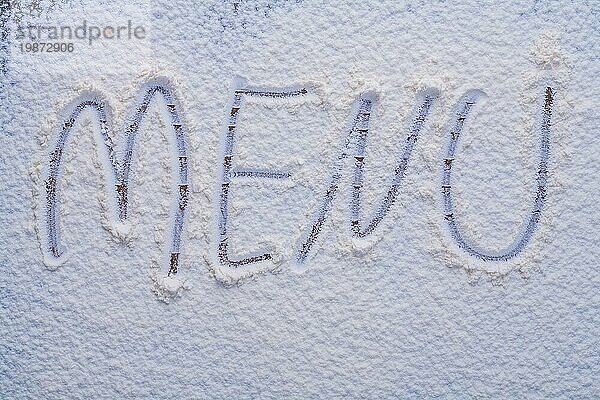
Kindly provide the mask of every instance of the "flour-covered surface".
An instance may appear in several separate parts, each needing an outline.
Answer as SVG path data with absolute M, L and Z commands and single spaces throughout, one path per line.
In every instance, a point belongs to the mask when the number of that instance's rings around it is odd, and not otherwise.
M 0 398 L 221 399 L 356 398 L 596 398 L 600 396 L 599 172 L 600 10 L 594 1 L 516 2 L 496 6 L 489 2 L 374 2 L 250 1 L 24 1 L 0 1 L 2 40 L 0 47 L 0 184 Z M 77 27 L 85 20 L 89 26 L 144 26 L 145 38 L 76 40 L 74 52 L 38 53 L 21 51 L 17 24 Z M 549 139 L 548 158 L 544 162 L 544 138 Z M 443 182 L 451 167 L 451 188 Z

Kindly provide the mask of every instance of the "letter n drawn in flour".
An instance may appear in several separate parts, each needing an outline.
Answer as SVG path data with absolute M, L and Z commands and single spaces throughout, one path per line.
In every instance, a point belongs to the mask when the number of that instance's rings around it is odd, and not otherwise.
M 232 184 L 238 179 L 246 178 L 284 180 L 292 175 L 286 171 L 271 171 L 259 167 L 253 168 L 234 168 L 234 162 L 236 139 L 237 118 L 244 105 L 244 97 L 249 96 L 274 99 L 283 99 L 304 96 L 308 91 L 304 88 L 297 88 L 285 90 L 261 90 L 244 87 L 235 89 L 228 117 L 228 122 L 224 134 L 223 155 L 221 169 L 221 178 L 219 188 L 219 204 L 217 220 L 218 238 L 217 256 L 220 267 L 226 269 L 228 275 L 237 277 L 269 270 L 269 266 L 265 267 L 265 263 L 271 263 L 272 253 L 266 249 L 253 254 L 239 257 L 232 257 L 229 234 L 229 203 L 231 194 L 230 189 Z
M 404 147 L 397 161 L 387 192 L 374 212 L 371 218 L 364 223 L 362 216 L 361 202 L 364 179 L 364 171 L 367 153 L 367 141 L 372 109 L 376 97 L 368 93 L 359 98 L 355 107 L 355 116 L 346 135 L 341 153 L 338 157 L 325 194 L 311 226 L 303 237 L 296 254 L 296 261 L 300 270 L 322 230 L 324 224 L 329 215 L 342 179 L 342 171 L 350 155 L 351 146 L 355 143 L 353 176 L 351 181 L 349 206 L 350 210 L 350 232 L 353 237 L 362 238 L 369 236 L 377 227 L 389 211 L 398 196 L 408 163 L 420 133 L 435 101 L 439 94 L 436 90 L 430 89 L 419 94 L 420 103 L 414 115 L 405 140 Z

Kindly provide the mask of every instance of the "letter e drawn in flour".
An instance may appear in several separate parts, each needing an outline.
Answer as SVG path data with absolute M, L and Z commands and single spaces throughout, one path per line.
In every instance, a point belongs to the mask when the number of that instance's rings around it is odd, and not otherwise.
M 284 180 L 289 178 L 291 174 L 285 171 L 272 171 L 260 168 L 234 168 L 233 164 L 236 144 L 236 127 L 238 115 L 243 108 L 244 97 L 253 96 L 265 98 L 278 99 L 298 97 L 306 95 L 308 91 L 304 88 L 297 88 L 285 90 L 266 90 L 252 89 L 244 87 L 235 90 L 224 135 L 223 155 L 221 169 L 221 174 L 218 215 L 217 219 L 218 239 L 217 257 L 221 269 L 225 269 L 228 275 L 236 275 L 253 274 L 267 270 L 273 267 L 272 262 L 272 253 L 268 250 L 260 251 L 254 254 L 234 258 L 231 254 L 228 226 L 229 216 L 230 187 L 236 179 L 250 178 Z

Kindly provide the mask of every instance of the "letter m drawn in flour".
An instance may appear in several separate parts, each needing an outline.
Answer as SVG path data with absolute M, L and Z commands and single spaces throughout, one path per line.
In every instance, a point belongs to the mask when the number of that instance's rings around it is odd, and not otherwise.
M 172 188 L 173 208 L 169 227 L 170 233 L 170 241 L 166 258 L 164 262 L 164 273 L 170 275 L 178 272 L 183 227 L 188 200 L 188 154 L 185 127 L 180 115 L 180 105 L 168 80 L 162 78 L 149 81 L 141 89 L 131 113 L 131 117 L 124 126 L 122 154 L 119 160 L 116 155 L 116 147 L 111 137 L 112 123 L 110 110 L 105 99 L 94 93 L 83 94 L 76 98 L 66 110 L 53 146 L 49 154 L 49 160 L 44 173 L 45 196 L 43 206 L 44 212 L 41 226 L 42 240 L 42 247 L 46 264 L 52 266 L 61 265 L 65 259 L 65 250 L 60 241 L 58 210 L 60 201 L 60 183 L 64 153 L 71 139 L 74 126 L 86 111 L 91 111 L 95 124 L 94 129 L 101 159 L 104 169 L 106 185 L 111 191 L 109 208 L 113 222 L 124 224 L 128 218 L 128 189 L 130 185 L 130 172 L 136 140 L 140 127 L 150 105 L 157 96 L 161 96 L 165 107 L 164 115 L 170 126 L 172 148 L 176 174 Z

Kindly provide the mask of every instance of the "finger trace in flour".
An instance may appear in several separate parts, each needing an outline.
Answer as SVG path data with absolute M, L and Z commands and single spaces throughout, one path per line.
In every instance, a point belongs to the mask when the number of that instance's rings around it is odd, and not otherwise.
M 444 214 L 451 235 L 458 247 L 470 255 L 484 261 L 506 261 L 512 259 L 522 251 L 530 241 L 539 222 L 546 197 L 550 134 L 550 120 L 554 98 L 554 93 L 551 87 L 546 87 L 541 118 L 541 123 L 538 129 L 540 137 L 540 146 L 539 165 L 536 178 L 537 188 L 533 204 L 533 209 L 523 231 L 513 244 L 506 250 L 497 254 L 479 249 L 476 245 L 469 243 L 457 225 L 454 213 L 454 203 L 452 197 L 451 177 L 452 167 L 455 161 L 457 145 L 467 119 L 473 107 L 481 95 L 480 91 L 474 90 L 467 92 L 459 102 L 457 109 L 456 121 L 451 127 L 448 133 L 448 141 L 445 158 L 443 162 L 442 190 Z
M 109 187 L 115 187 L 112 197 L 115 220 L 124 224 L 128 218 L 128 192 L 131 166 L 137 134 L 150 105 L 158 95 L 162 97 L 166 119 L 170 123 L 173 145 L 177 161 L 173 191 L 174 206 L 170 223 L 170 244 L 165 271 L 167 276 L 175 274 L 179 271 L 183 227 L 189 201 L 187 132 L 180 113 L 181 108 L 168 79 L 161 78 L 149 81 L 142 88 L 130 118 L 124 128 L 124 146 L 120 158 L 116 154 L 116 147 L 111 138 L 112 120 L 109 107 L 103 97 L 94 93 L 83 94 L 74 100 L 60 126 L 54 147 L 51 151 L 44 181 L 45 190 L 43 232 L 43 252 L 48 264 L 61 264 L 64 260 L 64 249 L 61 245 L 58 213 L 60 180 L 63 155 L 76 122 L 87 109 L 93 111 L 101 155 L 105 166 L 105 177 Z M 356 102 L 354 117 L 351 121 L 319 207 L 309 228 L 301 238 L 294 259 L 301 268 L 319 237 L 328 218 L 339 189 L 345 166 L 352 158 L 353 164 L 349 190 L 349 234 L 356 238 L 366 238 L 374 232 L 394 204 L 399 193 L 408 164 L 422 129 L 439 94 L 436 90 L 428 89 L 418 95 L 419 103 L 395 166 L 388 189 L 370 218 L 364 219 L 361 205 L 363 194 L 368 139 L 372 110 L 377 98 L 373 93 L 362 94 Z M 459 249 L 484 262 L 501 262 L 510 260 L 522 252 L 532 238 L 538 224 L 546 197 L 550 134 L 550 120 L 555 93 L 551 87 L 546 87 L 538 131 L 540 136 L 540 157 L 536 180 L 537 186 L 532 212 L 521 234 L 508 250 L 496 254 L 479 249 L 465 238 L 456 221 L 451 183 L 452 167 L 456 161 L 458 142 L 471 111 L 483 92 L 476 90 L 468 91 L 457 104 L 454 122 L 449 129 L 445 156 L 442 162 L 442 179 L 441 188 L 444 217 L 451 236 Z M 302 98 L 310 92 L 305 88 L 263 90 L 244 87 L 235 90 L 229 111 L 224 137 L 218 196 L 216 257 L 220 266 L 232 272 L 240 267 L 249 268 L 250 274 L 261 270 L 256 264 L 273 261 L 273 253 L 267 249 L 243 256 L 232 257 L 228 229 L 231 186 L 236 180 L 286 180 L 293 176 L 291 171 L 279 171 L 256 167 L 234 167 L 237 119 L 247 96 L 268 100 Z
M 178 272 L 182 232 L 188 200 L 188 155 L 184 124 L 180 116 L 178 103 L 171 86 L 166 79 L 157 79 L 146 83 L 140 92 L 139 101 L 131 118 L 124 128 L 125 146 L 120 162 L 115 158 L 116 149 L 109 133 L 112 128 L 112 123 L 106 101 L 98 94 L 85 94 L 76 99 L 61 127 L 53 150 L 50 154 L 49 164 L 45 181 L 45 230 L 46 242 L 43 247 L 46 257 L 52 263 L 61 263 L 65 249 L 60 245 L 60 233 L 57 215 L 60 174 L 63 154 L 76 121 L 86 109 L 91 109 L 95 114 L 101 141 L 104 145 L 100 150 L 106 160 L 105 167 L 109 185 L 113 185 L 115 190 L 113 200 L 118 222 L 127 222 L 128 214 L 128 193 L 130 169 L 138 131 L 150 104 L 157 95 L 162 96 L 173 132 L 178 162 L 177 169 L 177 181 L 173 196 L 177 205 L 171 223 L 171 242 L 167 274 L 173 274 Z

